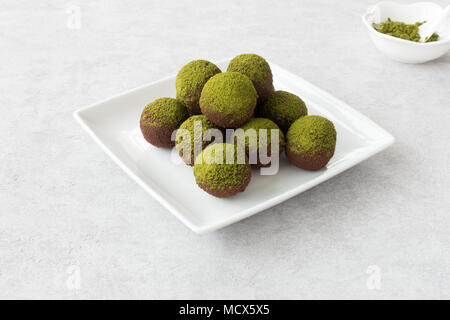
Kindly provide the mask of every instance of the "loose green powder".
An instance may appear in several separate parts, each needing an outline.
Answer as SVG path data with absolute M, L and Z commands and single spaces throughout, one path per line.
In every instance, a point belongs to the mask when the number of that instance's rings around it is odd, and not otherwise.
M 248 117 L 253 111 L 256 105 L 257 97 L 257 93 L 252 83 L 248 77 L 240 73 L 234 72 L 224 72 L 213 76 L 205 85 L 202 91 L 200 102 L 202 109 L 205 107 L 211 112 L 223 114 L 224 117 L 230 117 L 232 122 L 241 120 Z
M 229 72 L 238 72 L 243 74 L 247 76 L 253 83 L 259 95 L 265 90 L 266 90 L 267 82 L 272 82 L 272 73 L 269 65 L 265 59 L 258 55 L 254 54 L 241 54 L 232 59 L 229 64 L 227 70 Z M 272 89 L 273 91 L 273 84 Z
M 258 110 L 260 116 L 262 117 L 271 119 L 273 121 L 285 132 L 289 129 L 290 125 L 296 120 L 301 117 L 307 115 L 308 111 L 306 106 L 302 99 L 295 95 L 285 91 L 279 90 L 272 93 L 266 101 L 266 102 L 261 105 Z
M 416 42 L 420 42 L 419 26 L 421 26 L 425 22 L 417 22 L 414 24 L 408 24 L 401 22 L 393 21 L 388 17 L 387 21 L 383 22 L 378 25 L 377 24 L 373 24 L 374 29 L 381 33 L 385 34 L 399 38 Z M 437 33 L 433 33 L 431 36 L 426 38 L 425 42 L 439 41 L 439 36 Z
M 273 129 L 279 131 L 279 147 L 281 151 L 284 146 L 285 142 L 284 134 L 277 125 L 269 119 L 263 118 L 252 118 L 245 124 L 241 128 L 245 133 L 247 130 L 254 129 L 256 132 L 256 145 L 253 144 L 253 141 L 246 136 L 245 139 L 245 147 L 248 152 L 249 149 L 257 150 L 261 147 L 267 148 L 271 143 L 271 130 Z M 267 136 L 260 135 L 261 128 L 267 130 Z
M 203 137 L 204 137 L 205 132 L 209 129 L 215 128 L 215 125 L 211 121 L 207 120 L 204 115 L 196 115 L 192 116 L 182 123 L 179 129 L 184 129 L 189 131 L 189 140 L 185 139 L 182 131 L 180 130 L 177 131 L 176 140 L 176 147 L 180 155 L 185 161 L 189 160 L 192 165 L 196 157 L 199 152 L 211 142 L 209 141 L 204 141 Z M 187 155 L 183 155 L 183 151 L 187 151 L 185 150 L 190 150 L 190 159 Z M 198 150 L 195 150 L 195 146 L 198 146 L 202 149 Z M 195 126 L 198 126 L 198 129 L 194 130 Z
M 189 117 L 188 113 L 185 105 L 179 101 L 175 99 L 171 98 L 159 98 L 147 105 L 144 109 L 142 114 L 142 118 L 145 124 L 150 127 L 161 127 L 166 126 L 171 127 L 178 128 L 181 123 Z
M 194 60 L 183 66 L 176 76 L 176 98 L 186 104 L 188 109 L 191 114 L 197 114 L 201 113 L 199 106 L 199 101 L 202 89 L 207 81 L 213 76 L 221 72 L 221 70 L 214 64 L 205 60 Z
M 311 157 L 313 157 L 320 153 L 326 152 L 325 153 L 328 157 L 333 153 L 336 145 L 336 131 L 332 122 L 322 116 L 312 115 L 303 117 L 295 121 L 289 129 L 286 136 L 287 142 L 287 148 L 291 151 L 298 154 L 306 154 Z
M 435 31 L 430 37 L 426 37 L 425 40 L 425 42 L 432 42 L 437 41 L 439 40 L 439 36 Z
M 196 181 L 199 185 L 207 186 L 208 189 L 215 191 L 219 191 L 230 190 L 243 184 L 247 178 L 249 170 L 249 164 L 237 164 L 237 149 L 235 145 L 227 143 L 211 144 L 204 149 L 202 153 L 197 156 L 194 167 L 194 174 Z M 217 163 L 216 153 L 222 153 L 222 163 Z M 230 164 L 225 162 L 233 162 Z

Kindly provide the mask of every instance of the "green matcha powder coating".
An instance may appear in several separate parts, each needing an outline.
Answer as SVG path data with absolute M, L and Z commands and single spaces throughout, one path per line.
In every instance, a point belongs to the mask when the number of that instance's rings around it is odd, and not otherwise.
M 183 157 L 182 150 L 191 150 L 191 161 L 195 161 L 195 145 L 200 146 L 202 149 L 208 145 L 211 141 L 204 141 L 203 138 L 206 130 L 211 129 L 216 127 L 211 121 L 207 120 L 204 115 L 196 115 L 190 117 L 185 121 L 181 125 L 179 129 L 185 129 L 189 131 L 190 135 L 190 140 L 184 140 L 181 131 L 178 131 L 176 137 L 176 147 L 179 152 L 181 157 Z M 201 132 L 201 134 L 194 135 L 194 125 L 201 125 L 201 131 L 198 128 L 197 133 Z
M 144 108 L 142 116 L 143 121 L 147 126 L 152 127 L 161 127 L 166 126 L 171 127 L 178 128 L 181 123 L 189 117 L 188 113 L 185 105 L 179 101 L 175 99 L 171 98 L 159 98 L 149 104 Z
M 265 59 L 258 55 L 254 54 L 242 54 L 237 56 L 231 60 L 227 69 L 228 72 L 238 72 L 243 74 L 247 76 L 253 83 L 258 93 L 263 89 L 268 79 L 272 80 L 272 73 L 269 65 Z
M 200 110 L 198 105 L 202 89 L 208 80 L 213 76 L 221 72 L 221 70 L 214 64 L 205 60 L 194 60 L 183 66 L 176 76 L 176 98 L 187 105 L 188 109 L 191 114 L 199 114 Z
M 383 22 L 378 25 L 374 24 L 374 29 L 381 33 L 385 34 L 399 38 L 416 42 L 420 42 L 419 26 L 426 22 L 417 22 L 414 24 L 408 24 L 401 22 L 393 21 L 388 17 L 387 21 Z M 433 33 L 431 36 L 426 38 L 425 42 L 439 41 L 439 36 L 437 33 Z
M 202 153 L 197 156 L 194 167 L 194 175 L 197 183 L 206 187 L 211 190 L 218 191 L 230 190 L 243 184 L 247 178 L 249 170 L 249 164 L 237 164 L 237 150 L 235 145 L 227 143 L 219 143 L 210 145 L 204 149 Z M 223 163 L 216 163 L 214 154 L 223 152 Z M 233 164 L 226 164 L 227 155 L 234 158 Z M 227 149 L 233 152 L 227 151 Z
M 250 139 L 245 138 L 245 144 L 246 150 L 250 149 L 259 149 L 261 143 L 262 143 L 261 147 L 266 147 L 270 146 L 271 142 L 271 129 L 279 130 L 279 148 L 281 151 L 284 146 L 285 142 L 284 134 L 274 122 L 269 119 L 263 118 L 252 118 L 245 124 L 241 128 L 245 131 L 253 128 L 256 132 L 256 139 L 257 143 L 256 147 L 253 145 L 250 146 Z M 260 137 L 259 130 L 261 129 L 267 129 L 267 134 L 266 139 L 261 139 L 260 142 Z
M 322 116 L 312 115 L 303 117 L 295 121 L 289 129 L 286 136 L 287 144 L 287 148 L 292 152 L 299 154 L 305 154 L 311 157 L 314 157 L 324 152 L 326 156 L 330 156 L 334 152 L 336 144 L 336 131 L 332 122 Z
M 257 95 L 256 91 L 252 83 L 248 77 L 240 73 L 234 72 L 224 72 L 213 76 L 205 85 L 202 91 L 200 102 L 201 107 L 206 106 L 212 112 L 223 114 L 223 116 L 231 116 L 232 120 L 230 121 L 239 121 L 249 116 L 249 113 L 252 113 L 256 105 Z
M 307 115 L 307 108 L 305 104 L 302 99 L 295 95 L 285 91 L 279 90 L 272 93 L 266 101 L 260 106 L 258 111 L 260 116 L 271 119 L 273 121 L 285 132 L 286 132 L 292 123 L 299 118 L 303 116 Z

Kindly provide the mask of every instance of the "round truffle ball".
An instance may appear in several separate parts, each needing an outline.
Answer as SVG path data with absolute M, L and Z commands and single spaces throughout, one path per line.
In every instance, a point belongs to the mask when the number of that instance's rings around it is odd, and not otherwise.
M 195 159 L 198 155 L 211 141 L 205 141 L 204 137 L 207 130 L 216 128 L 216 126 L 203 115 L 195 115 L 190 117 L 185 121 L 181 125 L 177 131 L 175 145 L 178 152 L 180 156 L 187 165 L 193 166 Z
M 207 146 L 196 158 L 194 168 L 194 174 L 196 182 L 201 189 L 216 197 L 223 198 L 232 196 L 245 190 L 251 179 L 251 167 L 244 155 L 242 162 L 238 154 L 238 150 L 235 145 L 227 143 L 218 143 Z
M 146 106 L 141 114 L 140 123 L 140 127 L 144 137 L 148 142 L 157 147 L 169 148 L 174 146 L 175 142 L 171 140 L 171 136 L 174 130 L 178 129 L 179 127 L 189 116 L 186 108 L 184 104 L 172 98 L 159 98 Z
M 257 92 L 258 96 L 258 104 L 264 102 L 274 90 L 272 73 L 269 65 L 265 59 L 258 55 L 254 54 L 241 54 L 232 59 L 229 64 L 227 70 L 229 72 L 238 72 L 243 74 L 247 76 L 252 82 Z
M 264 103 L 258 107 L 258 115 L 262 117 L 268 118 L 275 122 L 284 132 L 287 132 L 292 123 L 299 118 L 304 116 L 308 113 L 306 105 L 301 98 L 289 92 L 278 90 L 279 91 L 274 91 Z
M 323 167 L 327 164 L 334 154 L 336 143 L 336 131 L 332 122 L 322 116 L 312 115 L 302 117 L 295 121 L 289 129 L 286 136 L 287 143 L 286 146 L 286 153 L 288 158 L 291 163 L 300 168 L 308 170 L 317 170 Z
M 273 156 L 278 156 L 284 151 L 285 140 L 283 132 L 280 129 L 274 122 L 269 119 L 263 118 L 252 118 L 239 129 L 236 130 L 233 136 L 233 140 L 237 145 L 239 147 L 243 147 L 249 159 L 249 163 L 255 168 L 265 167 L 270 165 Z M 275 155 L 272 155 L 272 147 L 273 143 L 277 143 L 279 152 Z M 274 141 L 272 140 L 273 134 L 272 130 L 275 130 L 278 134 L 278 139 Z M 270 159 L 262 159 L 260 156 L 261 153 Z
M 205 60 L 194 60 L 182 67 L 178 73 L 176 79 L 176 98 L 185 104 L 190 115 L 201 114 L 199 103 L 201 92 L 204 86 L 209 79 L 216 74 L 220 73 L 222 71 L 214 64 Z
M 246 122 L 252 117 L 257 101 L 257 93 L 252 83 L 248 77 L 240 73 L 232 72 L 224 72 L 213 76 L 205 85 L 202 91 L 200 99 L 200 107 L 202 112 L 206 117 L 209 120 L 221 127 L 228 128 L 237 128 Z

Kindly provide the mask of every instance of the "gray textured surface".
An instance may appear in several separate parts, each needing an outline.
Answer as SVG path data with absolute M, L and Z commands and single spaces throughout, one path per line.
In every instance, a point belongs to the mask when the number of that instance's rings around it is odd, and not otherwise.
M 374 49 L 359 18 L 370 2 L 360 1 L 244 1 L 134 1 L 3 1 L 0 5 L 0 148 L 0 298 L 450 298 L 450 196 L 449 162 L 450 158 L 450 54 L 424 65 L 406 65 L 388 60 Z M 215 233 L 199 236 L 191 232 L 120 170 L 72 119 L 72 112 L 77 108 L 172 74 L 187 61 L 197 58 L 220 60 L 244 52 L 256 52 L 335 95 L 383 126 L 397 138 L 396 145 L 326 183 L 269 210 Z M 381 268 L 381 289 L 371 291 L 367 286 L 367 268 L 372 265 Z M 81 8 L 81 29 L 66 27 L 71 4 Z M 77 289 L 69 285 L 71 266 L 80 269 L 81 287 Z

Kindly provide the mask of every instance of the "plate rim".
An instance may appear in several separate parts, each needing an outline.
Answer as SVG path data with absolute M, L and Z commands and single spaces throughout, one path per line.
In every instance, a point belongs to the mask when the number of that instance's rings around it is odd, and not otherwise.
M 217 230 L 241 220 L 245 219 L 253 215 L 283 202 L 325 181 L 330 179 L 356 165 L 364 161 L 392 145 L 395 141 L 394 136 L 359 111 L 353 108 L 346 103 L 322 89 L 318 87 L 301 77 L 296 75 L 266 59 L 272 68 L 289 76 L 301 81 L 319 94 L 327 99 L 337 103 L 338 107 L 346 113 L 350 112 L 352 116 L 371 124 L 380 133 L 385 136 L 367 148 L 367 152 L 356 157 L 341 165 L 335 169 L 331 168 L 329 172 L 314 178 L 275 197 L 267 199 L 252 207 L 241 211 L 236 215 L 213 224 L 201 227 L 191 222 L 166 199 L 138 176 L 114 153 L 105 144 L 91 128 L 82 117 L 82 113 L 101 105 L 112 101 L 118 98 L 158 84 L 174 78 L 174 74 L 163 78 L 131 89 L 98 102 L 87 105 L 76 110 L 73 113 L 74 118 L 80 125 L 112 160 L 129 176 L 148 193 L 153 197 L 191 230 L 198 234 L 203 234 Z M 226 62 L 232 59 L 225 59 L 218 62 L 218 64 Z

